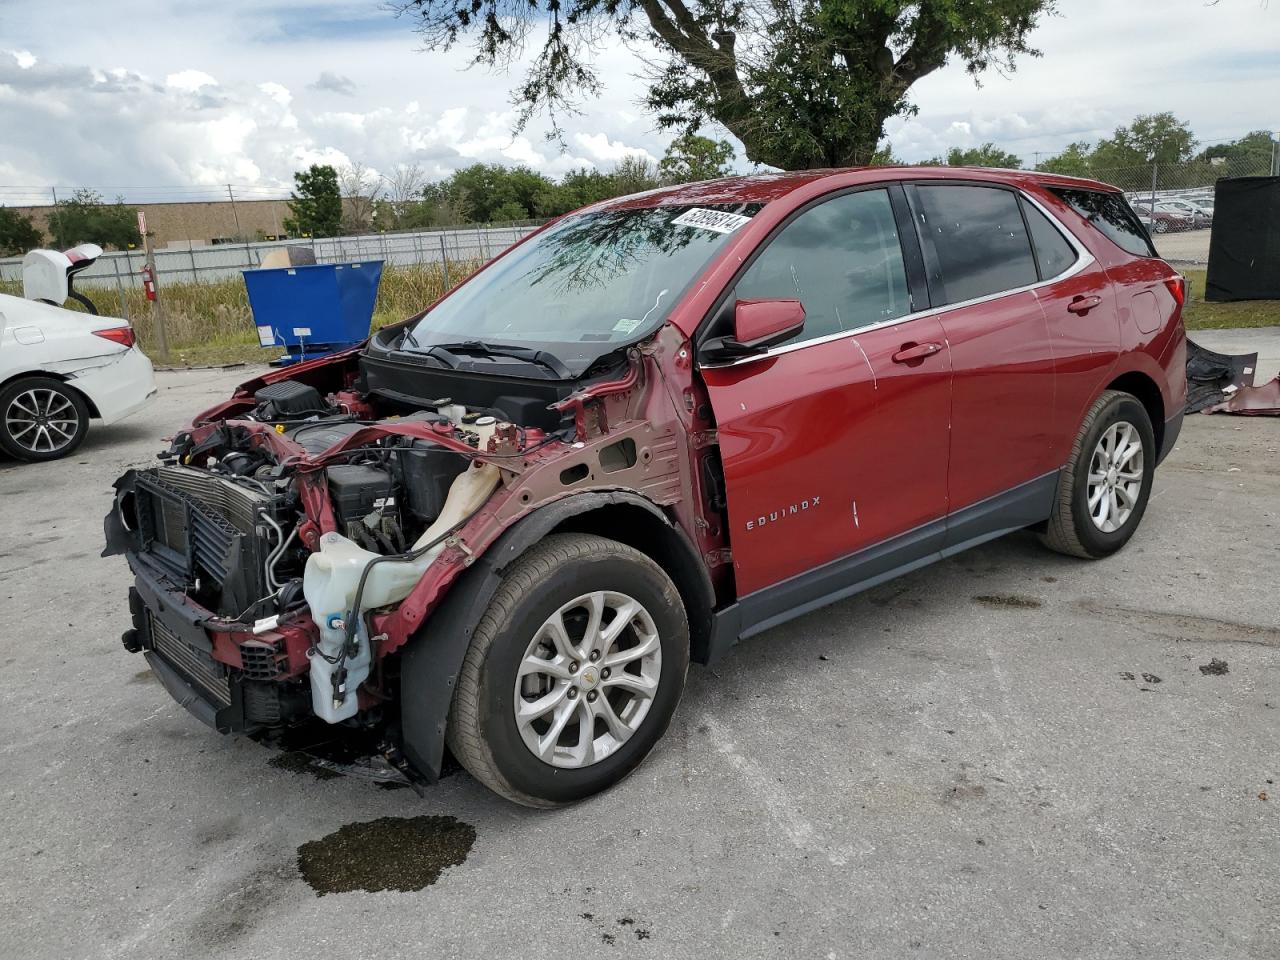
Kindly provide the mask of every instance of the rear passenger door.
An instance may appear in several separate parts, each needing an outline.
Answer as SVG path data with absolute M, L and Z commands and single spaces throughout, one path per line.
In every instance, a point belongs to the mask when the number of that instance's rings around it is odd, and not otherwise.
M 1108 381 L 1119 351 L 1119 324 L 1115 290 L 1103 268 L 1080 241 L 1038 204 L 1024 200 L 1024 209 L 1043 280 L 1035 291 L 1046 318 L 1055 360 L 1056 397 L 1052 449 L 1055 464 L 1065 463 L 1086 411 Z M 1138 231 L 1132 240 L 1147 243 Z
M 1053 489 L 1055 462 L 1055 368 L 1049 328 L 1033 289 L 1039 282 L 1038 268 L 1016 190 L 999 185 L 956 182 L 931 182 L 912 185 L 908 190 L 922 245 L 931 300 L 944 329 L 952 360 L 952 392 L 948 495 L 951 515 L 1000 495 L 1000 499 L 965 514 L 966 522 L 948 523 L 947 546 L 1043 519 L 1044 488 Z

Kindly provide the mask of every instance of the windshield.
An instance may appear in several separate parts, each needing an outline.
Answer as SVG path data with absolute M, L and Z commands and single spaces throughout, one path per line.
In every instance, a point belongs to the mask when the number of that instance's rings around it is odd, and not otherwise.
M 639 340 L 659 327 L 681 295 L 734 233 L 761 209 L 761 203 L 694 207 L 686 205 L 603 211 L 567 217 L 493 263 L 442 301 L 415 325 L 400 345 L 401 350 L 436 353 L 458 346 L 474 352 L 507 347 L 539 350 L 551 355 L 576 377 L 594 361 L 622 344 Z

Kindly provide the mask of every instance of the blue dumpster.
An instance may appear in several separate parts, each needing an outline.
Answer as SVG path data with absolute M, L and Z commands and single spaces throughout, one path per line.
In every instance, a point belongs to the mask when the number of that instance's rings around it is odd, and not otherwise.
M 339 351 L 362 341 L 368 336 L 384 261 L 374 261 L 305 265 L 242 271 L 261 347 L 284 346 L 288 352 L 272 364 L 281 366 Z

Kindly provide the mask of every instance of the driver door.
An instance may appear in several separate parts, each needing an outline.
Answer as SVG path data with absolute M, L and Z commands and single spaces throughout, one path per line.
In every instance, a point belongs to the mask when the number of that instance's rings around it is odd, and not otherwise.
M 851 588 L 887 563 L 891 568 L 939 549 L 946 510 L 951 373 L 949 351 L 939 320 L 931 316 L 911 317 L 913 304 L 899 228 L 906 204 L 895 210 L 889 188 L 842 193 L 804 209 L 772 237 L 739 280 L 730 300 L 799 299 L 806 310 L 805 327 L 793 340 L 753 357 L 720 366 L 704 365 L 701 372 L 714 410 L 727 489 L 731 549 L 739 598 L 789 581 L 778 595 L 780 608 L 793 609 Z

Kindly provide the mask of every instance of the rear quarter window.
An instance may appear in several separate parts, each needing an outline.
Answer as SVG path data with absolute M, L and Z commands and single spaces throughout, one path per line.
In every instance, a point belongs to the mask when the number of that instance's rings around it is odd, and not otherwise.
M 1159 257 L 1140 221 L 1121 195 L 1091 190 L 1051 187 L 1050 191 L 1065 202 L 1113 242 L 1127 252 L 1139 257 Z
M 1070 268 L 1078 259 L 1076 250 L 1046 216 L 1030 203 L 1024 203 L 1023 212 L 1030 231 L 1032 242 L 1040 268 L 1041 280 L 1048 280 L 1059 276 Z

